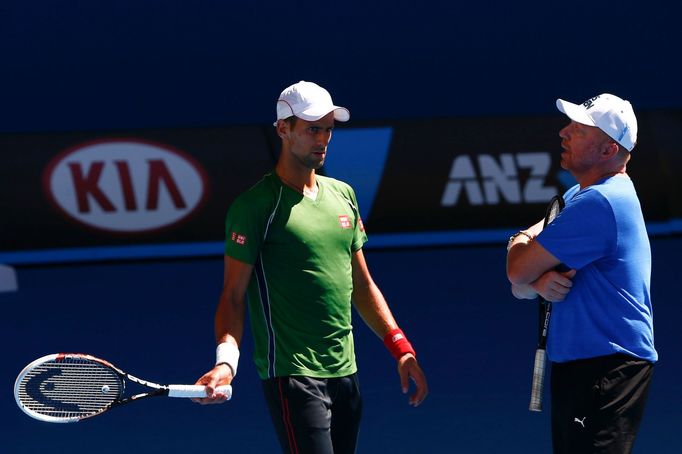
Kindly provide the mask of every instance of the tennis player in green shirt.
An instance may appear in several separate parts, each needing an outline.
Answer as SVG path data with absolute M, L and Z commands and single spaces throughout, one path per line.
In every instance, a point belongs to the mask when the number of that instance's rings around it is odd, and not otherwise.
M 224 284 L 215 319 L 217 350 L 216 366 L 196 382 L 207 386 L 209 397 L 196 400 L 203 404 L 224 402 L 227 396 L 214 392 L 216 386 L 230 384 L 236 375 L 247 301 L 254 342 L 254 359 L 283 452 L 296 453 L 355 453 L 362 408 L 358 385 L 351 319 L 351 304 L 355 307 L 367 325 L 378 335 L 395 358 L 403 392 L 407 393 L 411 379 L 417 388 L 409 398 L 410 405 L 418 406 L 428 394 L 427 381 L 410 343 L 398 326 L 382 294 L 370 275 L 362 250 L 367 238 L 360 216 L 354 191 L 348 184 L 315 173 L 324 164 L 335 121 L 346 122 L 350 116 L 348 109 L 334 105 L 327 90 L 311 82 L 301 81 L 285 89 L 278 98 L 276 129 L 281 141 L 281 152 L 274 170 L 234 200 L 227 213 Z

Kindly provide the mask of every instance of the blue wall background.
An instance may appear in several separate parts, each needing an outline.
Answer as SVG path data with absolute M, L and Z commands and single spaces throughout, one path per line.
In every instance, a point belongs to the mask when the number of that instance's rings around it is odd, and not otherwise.
M 558 5 L 538 0 L 519 2 L 476 2 L 385 0 L 366 2 L 257 1 L 247 2 L 159 0 L 105 2 L 86 0 L 4 0 L 0 6 L 0 51 L 4 69 L 0 74 L 2 101 L 0 132 L 223 125 L 229 123 L 266 123 L 273 121 L 275 100 L 284 87 L 301 79 L 315 81 L 329 88 L 336 101 L 350 108 L 353 121 L 442 116 L 538 114 L 555 111 L 554 102 L 557 96 L 578 102 L 605 91 L 630 99 L 637 110 L 680 108 L 682 104 L 678 50 L 682 42 L 679 22 L 681 2 L 601 1 L 580 0 Z
M 33 358 L 60 351 L 83 351 L 104 357 L 141 378 L 177 383 L 194 382 L 214 361 L 212 316 L 221 286 L 222 264 L 221 259 L 193 261 L 106 264 L 82 266 L 19 268 L 20 292 L 0 294 L 4 314 L 0 338 L 6 352 L 0 382 L 0 418 L 3 452 L 18 453 L 60 452 L 79 453 L 190 453 L 216 449 L 222 452 L 266 453 L 278 451 L 251 358 L 252 345 L 248 331 L 242 347 L 243 358 L 233 400 L 223 405 L 203 407 L 181 399 L 152 399 L 131 404 L 90 420 L 68 425 L 41 423 L 25 416 L 15 405 L 10 391 L 16 374 Z M 394 362 L 381 343 L 355 314 L 355 333 L 365 410 L 359 452 L 509 454 L 550 452 L 549 407 L 540 415 L 527 410 L 536 337 L 537 306 L 532 302 L 515 300 L 509 293 L 504 273 L 505 251 L 500 247 L 366 252 L 370 269 L 389 301 L 396 316 L 414 344 L 429 380 L 430 395 L 420 408 L 411 408 L 401 393 Z M 650 398 L 635 452 L 665 454 L 679 453 L 682 400 L 678 385 L 682 367 L 678 321 L 681 314 L 676 296 L 679 269 L 670 266 L 682 253 L 682 240 L 661 238 L 653 241 L 654 272 L 652 286 L 656 324 L 656 340 L 661 359 L 656 369 Z

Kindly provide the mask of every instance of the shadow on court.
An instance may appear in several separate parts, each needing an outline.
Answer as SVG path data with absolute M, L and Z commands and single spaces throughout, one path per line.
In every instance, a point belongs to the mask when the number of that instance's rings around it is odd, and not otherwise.
M 43 423 L 30 419 L 17 408 L 11 395 L 15 376 L 30 361 L 45 354 L 67 351 L 90 353 L 110 361 L 138 377 L 165 383 L 191 383 L 210 367 L 214 359 L 213 314 L 222 282 L 222 258 L 206 260 L 16 268 L 19 291 L 0 293 L 3 314 L 1 334 L 6 360 L 2 368 L 0 407 L 3 453 L 121 453 L 195 453 L 206 451 L 252 453 L 279 452 L 254 368 L 250 360 L 252 344 L 248 330 L 242 348 L 242 365 L 234 386 L 234 399 L 225 405 L 202 407 L 182 399 L 152 399 L 131 404 L 84 422 L 62 425 Z M 527 411 L 536 333 L 537 305 L 516 300 L 509 294 L 504 272 L 504 246 L 491 247 L 366 252 L 372 274 L 386 296 L 399 323 L 411 340 L 429 380 L 430 395 L 421 407 L 411 408 L 401 391 L 393 359 L 356 314 L 354 318 L 360 378 L 365 405 L 359 453 L 550 453 L 549 411 L 538 414 Z M 655 372 L 650 398 L 635 452 L 664 454 L 678 452 L 681 440 L 677 426 L 682 419 L 682 402 L 678 382 L 682 372 L 679 330 L 675 323 L 682 315 L 676 291 L 682 238 L 652 240 L 654 266 L 652 283 L 657 347 L 661 358 Z

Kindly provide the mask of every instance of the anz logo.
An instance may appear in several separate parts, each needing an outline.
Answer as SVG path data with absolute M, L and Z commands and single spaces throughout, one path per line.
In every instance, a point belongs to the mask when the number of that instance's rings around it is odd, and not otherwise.
M 514 154 L 506 153 L 495 155 L 482 154 L 473 156 L 467 155 L 456 156 L 452 164 L 448 181 L 444 189 L 441 199 L 441 206 L 448 207 L 457 206 L 464 196 L 470 205 L 498 205 L 502 201 L 513 204 L 548 202 L 558 191 L 558 187 L 545 185 L 551 166 L 551 154 L 547 152 L 523 152 Z M 520 178 L 520 174 L 529 175 L 523 185 Z
M 138 139 L 105 139 L 78 145 L 60 154 L 51 161 L 44 173 L 44 189 L 48 198 L 56 208 L 72 220 L 92 228 L 109 232 L 132 233 L 157 230 L 171 226 L 188 218 L 200 207 L 207 195 L 207 177 L 202 167 L 188 155 L 169 146 Z

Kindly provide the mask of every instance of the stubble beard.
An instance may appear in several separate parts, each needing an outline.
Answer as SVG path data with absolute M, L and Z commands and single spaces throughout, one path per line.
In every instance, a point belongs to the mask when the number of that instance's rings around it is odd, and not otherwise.
M 326 151 L 324 157 L 320 158 L 315 154 L 311 152 L 311 154 L 305 156 L 300 159 L 301 163 L 308 169 L 315 170 L 320 169 L 324 165 L 326 157 Z

